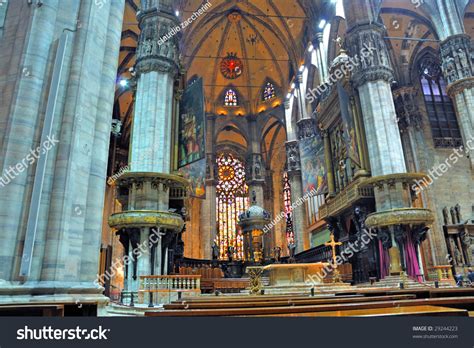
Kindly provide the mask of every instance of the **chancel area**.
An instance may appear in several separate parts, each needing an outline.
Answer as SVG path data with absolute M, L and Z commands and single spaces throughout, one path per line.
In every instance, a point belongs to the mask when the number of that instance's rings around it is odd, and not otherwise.
M 0 315 L 183 316 L 465 316 L 474 315 L 474 2 L 467 0 L 202 0 L 4 0 L 0 4 L 0 210 Z

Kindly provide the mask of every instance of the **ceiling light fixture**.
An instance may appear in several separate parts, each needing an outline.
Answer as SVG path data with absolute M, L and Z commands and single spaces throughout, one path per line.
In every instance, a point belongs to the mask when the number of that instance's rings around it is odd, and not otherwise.
M 318 29 L 324 29 L 324 28 L 326 25 L 327 21 L 324 19 L 322 19 L 321 22 L 320 22 L 318 27 L 320 28 Z

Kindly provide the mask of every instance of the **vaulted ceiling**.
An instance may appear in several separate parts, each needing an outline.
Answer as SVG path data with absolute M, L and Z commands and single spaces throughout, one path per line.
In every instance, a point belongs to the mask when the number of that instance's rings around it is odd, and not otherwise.
M 285 94 L 291 78 L 298 67 L 306 44 L 303 40 L 305 24 L 308 18 L 302 3 L 298 1 L 276 0 L 246 1 L 212 0 L 212 6 L 185 31 L 182 42 L 184 64 L 188 71 L 188 77 L 198 75 L 203 77 L 208 111 L 220 114 L 255 114 L 265 108 L 273 106 L 262 102 L 262 89 L 267 81 L 275 85 L 281 104 L 281 97 Z M 228 80 L 220 71 L 220 62 L 232 51 L 242 60 L 243 66 L 242 74 L 236 80 Z M 181 2 L 180 16 L 183 21 L 198 10 L 203 3 L 199 0 L 187 0 Z M 238 108 L 223 108 L 225 90 L 230 87 L 235 88 L 240 99 Z
M 183 31 L 181 41 L 181 56 L 188 80 L 198 75 L 203 78 L 205 90 L 206 111 L 217 115 L 242 116 L 260 113 L 282 104 L 292 78 L 302 61 L 307 39 L 306 30 L 310 17 L 319 14 L 328 0 L 211 0 L 209 8 Z M 118 79 L 128 79 L 130 75 L 128 70 L 135 64 L 135 54 L 139 32 L 136 16 L 141 0 L 126 0 L 126 4 L 119 63 Z M 124 145 L 128 142 L 128 132 L 133 112 L 132 92 L 127 88 L 118 86 L 115 111 L 125 123 Z M 231 52 L 236 54 L 243 64 L 242 74 L 236 79 L 229 80 L 220 72 L 220 62 Z M 175 0 L 180 22 L 186 21 L 207 2 L 202 0 Z M 239 107 L 224 107 L 224 93 L 229 88 L 234 88 L 239 98 Z M 262 101 L 263 88 L 267 81 L 274 85 L 277 97 L 267 102 Z

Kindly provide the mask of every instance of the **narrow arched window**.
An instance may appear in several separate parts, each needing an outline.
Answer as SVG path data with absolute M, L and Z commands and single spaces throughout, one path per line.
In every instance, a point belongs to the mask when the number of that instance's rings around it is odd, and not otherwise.
M 238 106 L 238 98 L 236 92 L 232 89 L 228 89 L 225 94 L 224 105 L 227 106 Z
M 462 144 L 462 139 L 453 104 L 446 91 L 446 83 L 443 77 L 439 61 L 432 57 L 427 57 L 420 62 L 419 69 L 420 81 L 428 116 L 432 131 L 433 139 L 435 147 L 442 148 L 460 147 Z
M 274 85 L 272 84 L 273 83 L 267 82 L 264 88 L 263 95 L 263 101 L 267 101 L 272 99 L 276 97 Z

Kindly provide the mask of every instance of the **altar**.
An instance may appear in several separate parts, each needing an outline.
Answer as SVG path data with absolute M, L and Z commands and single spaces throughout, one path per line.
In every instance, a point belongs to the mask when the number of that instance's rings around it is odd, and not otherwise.
M 270 286 L 276 286 L 299 285 L 307 284 L 309 282 L 314 282 L 315 279 L 324 279 L 324 268 L 329 267 L 330 263 L 323 263 L 318 263 L 273 264 L 264 267 L 263 270 L 269 275 Z

